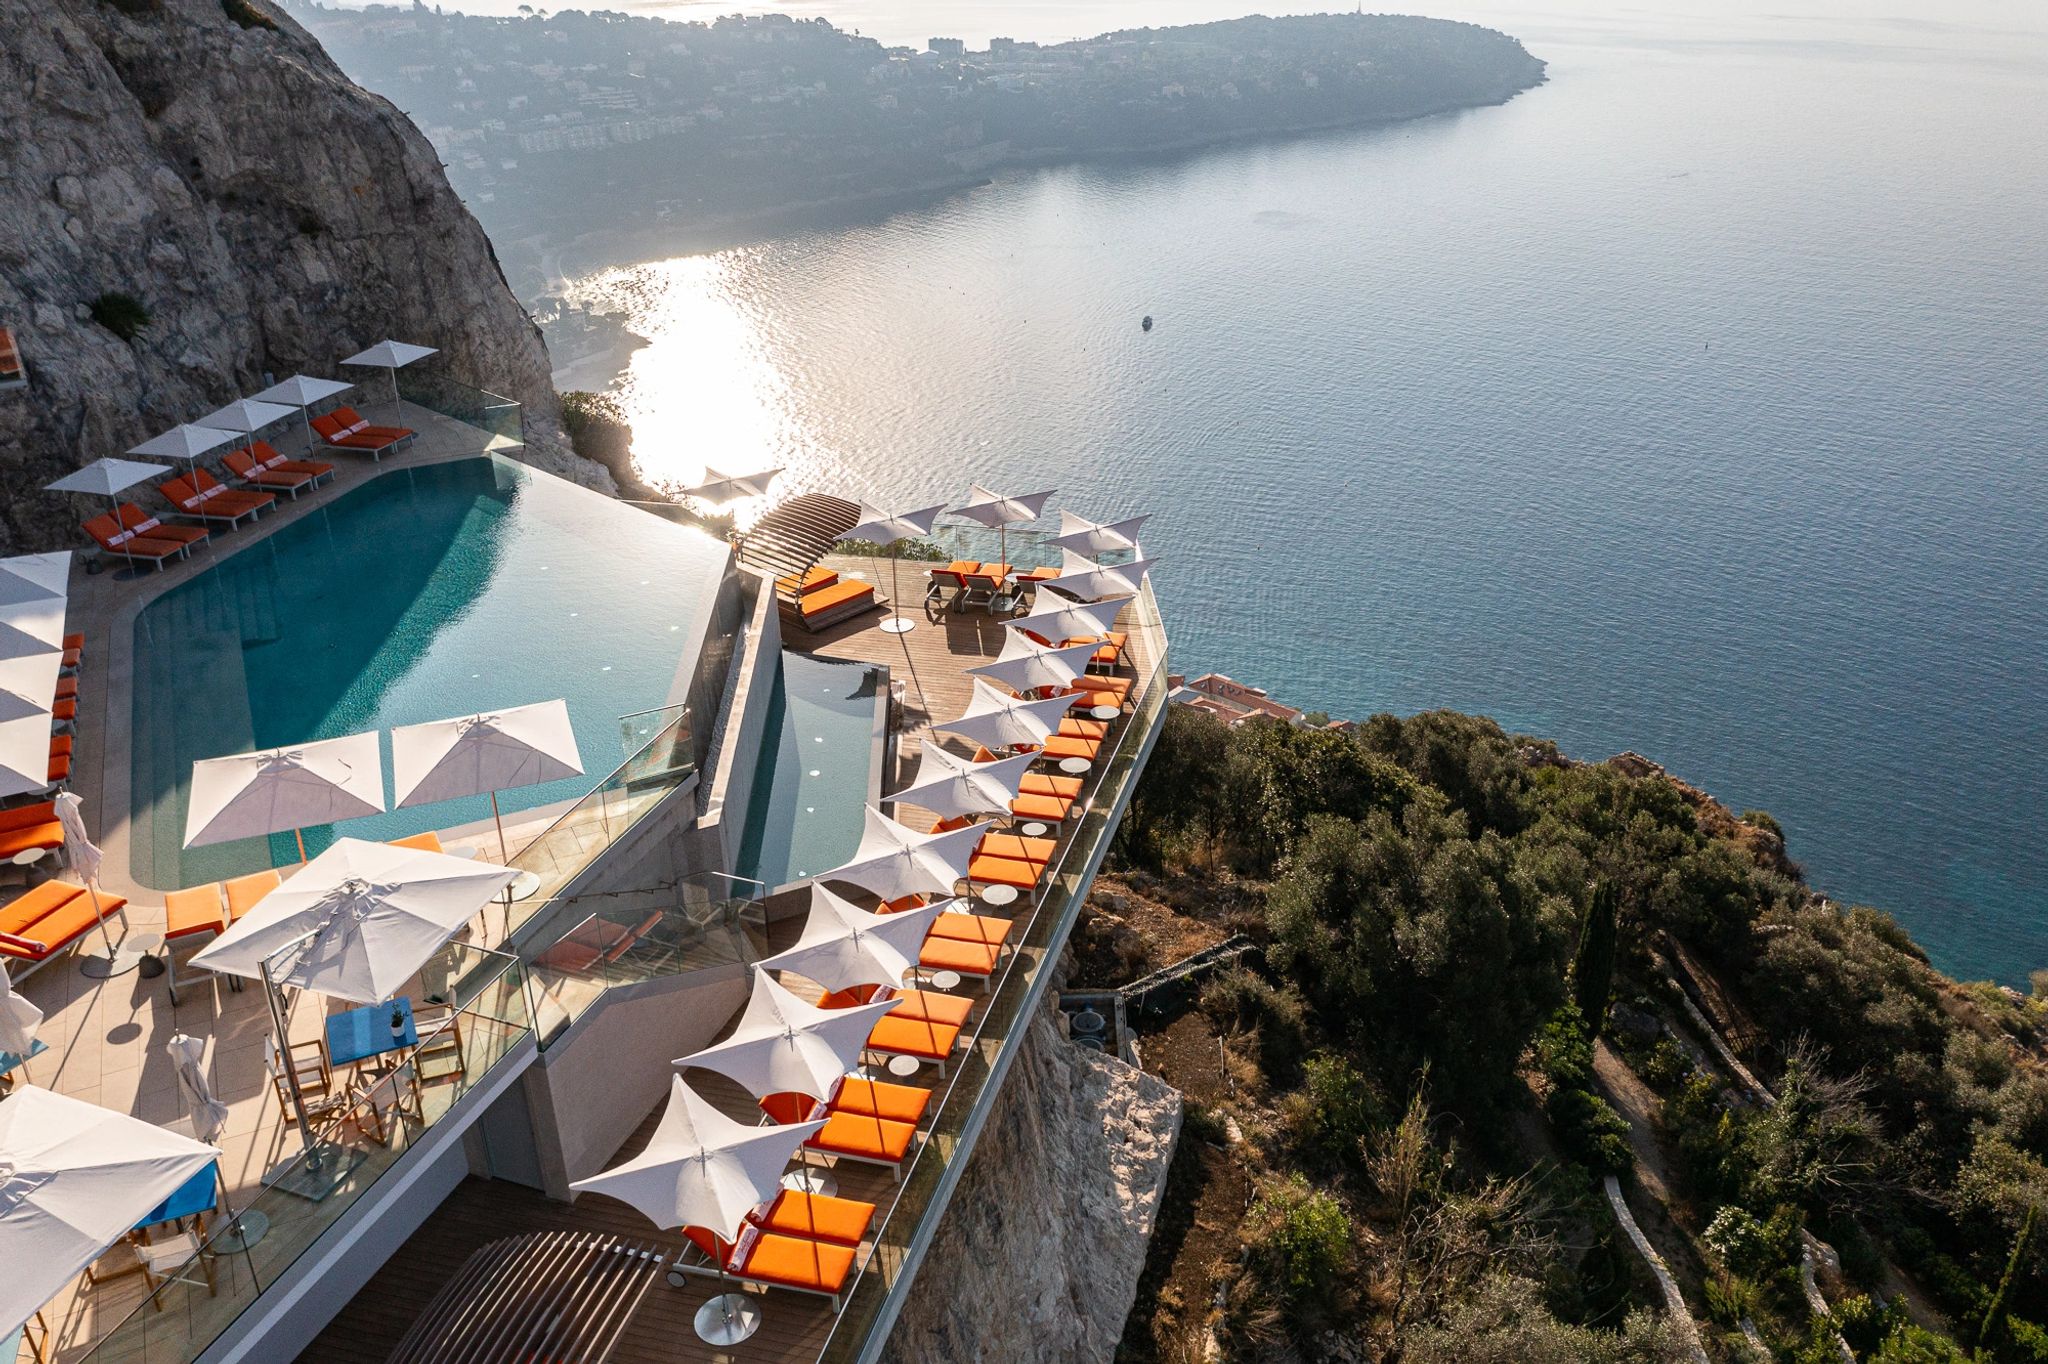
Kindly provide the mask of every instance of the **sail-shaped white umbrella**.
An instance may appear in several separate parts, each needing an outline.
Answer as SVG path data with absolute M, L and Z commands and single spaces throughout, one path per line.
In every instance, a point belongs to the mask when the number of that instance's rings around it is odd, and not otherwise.
M 1060 515 L 1061 533 L 1050 542 L 1056 545 L 1090 557 L 1113 551 L 1138 549 L 1137 536 L 1150 514 L 1141 515 L 1114 522 L 1095 522 L 1063 509 Z
M 55 653 L 61 655 L 62 649 L 59 641 L 48 638 L 49 630 L 36 627 L 40 622 L 29 619 L 26 614 L 27 608 L 15 608 L 13 612 L 0 609 L 0 662 Z M 24 613 L 17 624 L 16 612 Z M 61 615 L 57 619 L 61 631 Z
M 15 605 L 27 601 L 43 601 L 53 598 L 61 599 L 67 596 L 72 552 L 61 550 L 0 558 L 0 607 Z
M 192 847 L 293 830 L 302 862 L 306 860 L 303 828 L 384 812 L 382 761 L 375 731 L 285 747 L 195 761 L 183 845 Z
M 682 496 L 713 503 L 722 503 L 739 499 L 764 495 L 772 482 L 783 470 L 779 467 L 744 475 L 727 475 L 707 466 L 704 475 L 704 482 L 683 492 Z
M 990 826 L 985 822 L 944 833 L 917 833 L 869 806 L 864 809 L 865 824 L 861 842 L 848 862 L 813 879 L 820 881 L 845 881 L 871 891 L 887 902 L 914 895 L 952 896 L 956 884 L 965 879 L 973 853 Z
M 435 348 L 387 339 L 341 361 L 344 366 L 385 368 L 390 371 L 393 404 L 400 400 L 396 380 L 396 370 L 439 352 Z
M 726 1076 L 759 1098 L 782 1093 L 795 1093 L 828 1100 L 842 1080 L 856 1066 L 877 1018 L 895 1008 L 894 999 L 839 1009 L 823 1009 L 805 1002 L 757 967 L 749 1001 L 730 1037 L 673 1061 L 680 1069 L 704 1068 Z
M 35 1045 L 37 1031 L 44 1017 L 43 1012 L 29 1000 L 14 993 L 4 964 L 0 964 L 0 1053 L 11 1055 L 25 1066 Z
M 510 860 L 498 802 L 498 791 L 546 783 L 583 774 L 583 767 L 565 700 L 559 699 L 393 729 L 392 737 L 394 787 L 398 809 L 488 793 L 504 861 Z
M 702 1228 L 726 1244 L 736 1240 L 749 1212 L 778 1195 L 782 1174 L 804 1142 L 825 1125 L 820 1121 L 763 1126 L 740 1122 L 724 1115 L 677 1076 L 672 1077 L 669 1104 L 643 1152 L 600 1174 L 570 1184 L 572 1191 L 601 1193 L 627 1203 L 661 1229 Z M 760 1326 L 760 1310 L 744 1295 L 727 1292 L 699 1307 L 696 1324 L 700 1335 L 720 1345 L 737 1344 Z M 720 1247 L 718 1270 L 723 1281 L 726 1256 Z
M 963 506 L 953 509 L 953 513 L 973 521 L 985 527 L 999 529 L 999 556 L 1007 563 L 1006 525 L 1037 520 L 1043 513 L 1045 504 L 1056 490 L 1050 489 L 1038 492 L 1013 496 L 997 493 L 978 483 L 971 486 L 969 501 Z
M 915 805 L 943 818 L 956 818 L 978 813 L 1004 813 L 1018 797 L 1023 779 L 1038 755 L 1032 752 L 981 764 L 951 753 L 928 739 L 921 740 L 919 768 L 909 784 L 888 797 L 891 802 Z
M 352 383 L 296 374 L 253 395 L 253 401 L 283 405 L 298 410 L 302 418 L 302 425 L 309 444 L 312 439 L 309 408 L 312 404 L 348 391 L 356 385 Z
M 1063 548 L 1061 574 L 1057 577 L 1041 580 L 1038 586 L 1084 602 L 1090 602 L 1113 596 L 1130 596 L 1138 593 L 1151 566 L 1157 562 L 1157 558 L 1140 558 L 1119 565 L 1099 566 L 1085 556 Z
M 1035 692 L 1043 688 L 1068 686 L 1085 671 L 1098 645 L 1092 641 L 1066 647 L 1054 647 L 1041 644 L 1013 629 L 1006 631 L 1004 647 L 996 660 L 965 670 L 968 674 L 1000 683 L 1019 693 Z
M 127 488 L 168 475 L 172 470 L 163 464 L 104 456 L 44 486 L 46 491 L 83 493 L 107 497 L 110 510 L 118 509 L 118 494 Z
M 889 633 L 905 633 L 915 627 L 915 621 L 900 614 L 897 605 L 900 595 L 897 574 L 897 546 L 901 540 L 930 536 L 937 517 L 945 508 L 937 506 L 896 514 L 887 513 L 863 501 L 860 508 L 861 521 L 841 538 L 888 547 L 891 573 L 891 616 L 879 627 Z
M 251 438 L 259 431 L 291 416 L 297 410 L 291 405 L 245 398 L 229 404 L 196 420 L 197 425 L 228 431 Z
M 811 909 L 795 945 L 757 963 L 761 970 L 789 971 L 803 976 L 832 991 L 871 985 L 898 988 L 906 984 L 916 967 L 925 938 L 937 917 L 955 904 L 950 900 L 891 914 L 875 914 L 861 909 L 816 882 L 811 887 Z
M 75 792 L 58 793 L 53 802 L 64 837 L 66 863 L 88 891 L 106 948 L 106 955 L 86 954 L 80 966 L 81 973 L 91 978 L 108 979 L 137 968 L 146 957 L 138 948 L 115 946 L 100 905 L 97 877 L 102 861 L 102 851 L 89 839 L 82 814 L 82 800 Z M 120 912 L 125 933 L 129 925 L 124 907 Z M 158 970 L 144 972 L 148 974 L 160 974 L 161 963 L 157 963 Z
M 1043 603 L 1029 615 L 1005 622 L 1012 630 L 1024 632 L 1042 639 L 1055 642 L 1073 639 L 1095 640 L 1110 631 L 1124 606 L 1133 599 L 1128 596 L 1117 596 L 1090 603 L 1070 602 L 1054 597 L 1051 602 Z
M 0 1240 L 7 1272 L 0 1274 L 0 1338 L 20 1327 L 157 1205 L 219 1158 L 217 1149 L 129 1116 L 31 1085 L 0 1101 Z
M 54 693 L 61 666 L 61 655 L 45 651 L 0 660 L 0 723 L 36 716 L 48 720 L 54 704 Z M 47 742 L 43 755 L 47 759 Z
M 14 720 L 0 720 L 0 798 L 45 790 L 50 784 L 48 779 L 51 720 L 48 712 L 34 711 Z
M 1058 728 L 1061 719 L 1075 699 L 1065 694 L 1030 701 L 1009 694 L 985 680 L 977 677 L 967 711 L 957 719 L 932 726 L 937 731 L 951 733 L 994 752 L 1023 745 L 1041 745 Z

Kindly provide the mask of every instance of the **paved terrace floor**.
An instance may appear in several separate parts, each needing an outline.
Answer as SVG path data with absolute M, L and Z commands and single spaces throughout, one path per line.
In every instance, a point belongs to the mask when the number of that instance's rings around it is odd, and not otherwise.
M 223 1175 L 236 1207 L 245 1204 L 266 1170 L 299 1142 L 294 1128 L 288 1128 L 263 1068 L 262 1039 L 272 1031 L 260 990 L 216 988 L 209 972 L 179 971 L 179 1002 L 172 1003 L 165 979 L 132 972 L 104 982 L 84 977 L 74 956 L 51 961 L 17 988 L 46 1014 L 38 1036 L 49 1049 L 25 1066 L 29 1082 L 154 1123 L 175 1125 L 184 1115 L 165 1044 L 177 1032 L 213 1041 L 215 1083 L 231 1114 L 221 1138 Z M 133 883 L 128 874 L 130 679 L 128 642 L 139 611 L 156 596 L 381 472 L 516 448 L 516 444 L 417 406 L 358 405 L 373 421 L 401 424 L 420 433 L 412 448 L 379 462 L 342 452 L 322 456 L 337 467 L 335 477 L 316 492 L 286 499 L 257 521 L 214 536 L 212 544 L 168 570 L 111 568 L 96 575 L 73 571 L 66 628 L 85 632 L 72 786 L 104 851 L 102 888 L 129 899 L 128 932 L 162 932 L 162 893 Z M 96 1286 L 80 1283 L 45 1309 L 59 1363 L 84 1357 L 91 1343 L 127 1315 L 145 1296 L 140 1276 L 130 1274 Z M 320 1036 L 327 1005 L 322 999 L 301 997 L 289 1022 L 294 1041 Z M 539 829 L 551 812 L 539 809 L 507 821 L 507 835 L 515 848 Z M 445 831 L 450 847 L 468 843 L 495 855 L 495 835 L 475 825 Z M 0 866 L 0 904 L 23 892 L 27 872 Z M 103 1262 L 111 1270 L 133 1263 L 126 1249 L 116 1249 Z M 151 505 L 155 494 L 136 488 L 138 504 Z
M 299 1358 L 298 1364 L 381 1364 L 409 1326 L 472 1253 L 493 1241 L 521 1233 L 562 1230 L 606 1233 L 673 1252 L 681 1243 L 678 1233 L 658 1231 L 637 1211 L 609 1197 L 589 1193 L 566 1205 L 525 1187 L 474 1177 L 465 1180 Z M 815 635 L 789 634 L 784 646 L 798 651 L 890 666 L 893 678 L 907 683 L 902 751 L 914 763 L 917 738 L 928 733 L 929 717 L 952 718 L 964 710 L 973 688 L 962 670 L 998 656 L 1003 642 L 1001 620 L 979 612 L 923 614 L 916 605 L 923 579 L 921 567 L 905 564 L 903 581 L 917 628 L 900 636 L 881 631 L 886 612 L 872 612 Z M 836 1318 L 824 1299 L 780 1290 L 756 1293 L 764 1324 L 752 1340 L 721 1350 L 701 1343 L 691 1327 L 695 1311 L 718 1287 L 694 1277 L 681 1289 L 660 1283 L 644 1298 L 612 1359 L 618 1364 L 800 1364 L 817 1359 Z M 885 1170 L 841 1162 L 833 1168 L 840 1196 L 876 1203 L 878 1227 L 896 1187 Z M 708 1072 L 693 1069 L 687 1078 L 706 1097 L 737 1119 L 758 1121 L 760 1111 L 741 1087 Z M 779 896 L 766 945 L 771 953 L 793 944 L 801 923 L 801 904 L 783 905 Z M 666 1100 L 652 1109 L 606 1167 L 640 1153 L 651 1136 Z M 837 556 L 826 563 L 843 574 L 878 577 L 886 593 L 887 562 Z M 1152 665 L 1135 633 L 1124 674 L 1142 677 Z M 929 1065 L 907 1081 L 873 1069 L 877 1079 L 943 1088 L 945 1083 Z M 963 986 L 977 1002 L 962 1035 L 973 1036 L 987 998 Z M 931 822 L 929 812 L 903 810 L 900 817 L 920 827 Z M 1001 1042 L 989 1037 L 977 1043 L 990 1061 Z M 795 977 L 785 981 L 802 993 L 816 990 Z M 1022 901 L 1010 909 L 981 912 L 1010 914 L 1029 910 Z M 928 1116 L 923 1139 L 950 1142 L 950 1137 L 932 1137 Z

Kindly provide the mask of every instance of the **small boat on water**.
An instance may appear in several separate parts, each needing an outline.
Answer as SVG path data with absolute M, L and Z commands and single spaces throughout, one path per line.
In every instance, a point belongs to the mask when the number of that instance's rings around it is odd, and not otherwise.
M 1142 318 L 1141 325 L 1142 330 L 1148 332 L 1153 329 L 1153 319 L 1151 315 L 1146 315 Z

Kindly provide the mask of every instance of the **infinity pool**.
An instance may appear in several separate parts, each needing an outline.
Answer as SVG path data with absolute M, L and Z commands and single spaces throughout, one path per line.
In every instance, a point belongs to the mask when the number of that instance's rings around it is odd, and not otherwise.
M 376 729 L 383 731 L 387 802 L 391 727 L 561 697 L 567 701 L 586 776 L 502 794 L 507 813 L 581 796 L 622 760 L 621 717 L 681 700 L 712 616 L 728 548 L 720 541 L 508 460 L 488 456 L 386 473 L 233 555 L 146 606 L 134 627 L 131 872 L 144 885 L 170 889 L 296 860 L 290 836 L 181 850 L 191 763 L 202 758 Z M 309 854 L 328 845 L 336 833 L 382 840 L 489 818 L 488 800 L 442 802 L 305 832 Z M 234 549 L 233 535 L 215 538 L 219 550 Z
M 867 665 L 784 652 L 771 697 L 737 864 L 739 874 L 763 881 L 770 890 L 840 865 L 856 850 L 863 829 L 865 804 L 879 799 L 883 671 Z

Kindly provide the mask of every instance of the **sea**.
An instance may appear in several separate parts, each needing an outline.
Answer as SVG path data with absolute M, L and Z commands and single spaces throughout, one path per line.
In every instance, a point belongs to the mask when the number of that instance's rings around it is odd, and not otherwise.
M 2048 414 L 2048 9 L 2034 0 L 1732 0 L 1654 5 L 1585 0 L 1560 4 L 1424 4 L 1425 12 L 1505 29 L 1549 63 L 1549 82 L 1503 105 L 1396 126 L 1000 174 L 991 185 L 896 209 L 821 213 L 740 248 L 576 269 L 571 287 L 649 337 L 619 381 L 648 476 L 687 484 L 703 471 L 788 467 L 784 488 L 828 488 L 900 509 L 960 498 L 971 478 L 1011 491 L 1059 488 L 1058 502 L 1103 519 L 1142 513 L 1178 669 L 1224 672 L 1338 717 L 1455 706 L 1595 759 L 1633 748 L 1738 807 L 1769 810 L 1817 888 L 1897 915 L 1943 969 L 2018 984 L 2048 962 Z M 829 3 L 794 7 L 895 43 L 944 36 L 1053 39 L 1237 14 L 1244 0 L 1114 0 L 1101 4 Z M 685 19 L 728 6 L 633 5 Z

